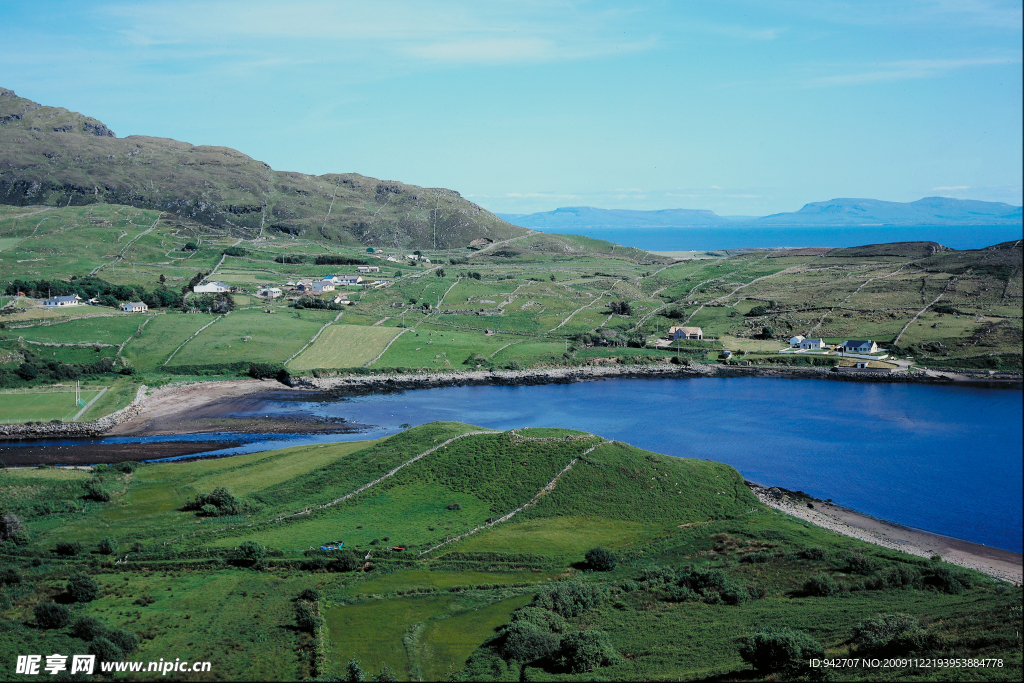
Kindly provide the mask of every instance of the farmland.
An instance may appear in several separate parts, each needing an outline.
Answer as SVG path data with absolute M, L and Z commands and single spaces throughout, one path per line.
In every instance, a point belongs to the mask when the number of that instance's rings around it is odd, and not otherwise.
M 377 441 L 313 445 L 204 461 L 94 467 L 90 470 L 6 469 L 0 475 L 3 510 L 24 528 L 0 544 L 0 652 L 89 651 L 89 637 L 69 626 L 42 629 L 35 607 L 50 601 L 68 604 L 73 618 L 90 617 L 138 639 L 128 658 L 150 662 L 175 651 L 217 667 L 197 679 L 257 677 L 268 681 L 344 674 L 352 659 L 371 675 L 387 667 L 401 680 L 458 677 L 463 680 L 630 680 L 720 676 L 743 679 L 765 676 L 740 657 L 740 645 L 760 626 L 788 627 L 814 639 L 826 657 L 866 656 L 870 647 L 855 636 L 860 625 L 882 613 L 908 615 L 915 638 L 890 644 L 890 656 L 999 658 L 1003 666 L 972 670 L 972 680 L 1017 680 L 1021 674 L 1020 589 L 975 572 L 844 538 L 765 507 L 749 491 L 735 469 L 707 460 L 665 457 L 579 432 L 553 429 L 494 432 L 456 423 L 432 423 Z M 533 619 L 549 648 L 513 655 L 510 623 Z M 573 665 L 573 640 L 598 631 L 607 656 Z M 69 602 L 64 586 L 74 572 L 84 572 L 99 585 L 93 598 Z M 598 570 L 583 555 L 597 545 L 616 557 L 615 567 Z M 314 611 L 313 631 L 296 621 L 299 593 Z M 861 667 L 847 673 L 856 680 L 882 680 L 892 673 Z M 224 489 L 216 503 L 199 509 L 191 501 Z M 319 544 L 343 539 L 343 551 L 320 551 Z M 550 601 L 566 592 L 583 596 L 583 603 Z M 686 588 L 713 579 L 715 588 Z M 363 488 L 403 463 L 397 473 Z
M 1021 371 L 1021 246 L 1015 242 L 962 253 L 925 242 L 847 249 L 719 252 L 681 261 L 584 238 L 537 234 L 520 236 L 502 248 L 420 249 L 424 262 L 396 248 L 368 251 L 295 235 L 236 236 L 181 217 L 128 207 L 98 204 L 85 207 L 0 207 L 3 268 L 11 283 L 0 323 L 0 377 L 8 388 L 39 386 L 78 376 L 110 384 L 118 374 L 132 374 L 135 381 L 153 387 L 186 376 L 224 378 L 245 375 L 253 363 L 294 375 L 329 375 L 353 371 L 380 373 L 620 364 L 663 363 L 678 355 L 682 361 L 723 362 L 717 352 L 729 348 L 749 365 L 801 362 L 804 358 L 778 355 L 790 336 L 820 337 L 832 345 L 849 338 L 870 339 L 923 367 Z M 363 284 L 324 294 L 315 306 L 299 306 L 287 283 L 327 275 L 357 275 L 357 262 L 380 266 Z M 128 314 L 106 305 L 44 309 L 39 301 L 54 291 L 106 292 L 99 298 L 109 303 L 120 293 L 151 298 L 149 312 Z M 188 290 L 188 283 L 201 274 L 236 287 L 232 302 L 216 310 Z M 710 341 L 675 353 L 656 344 L 672 325 L 699 326 Z M 289 295 L 265 302 L 253 294 L 263 285 L 281 286 Z M 42 363 L 64 364 L 26 379 L 18 368 Z M 327 255 L 350 265 L 315 265 L 314 260 Z M 332 305 L 335 294 L 345 294 L 352 305 Z M 104 258 L 82 257 L 95 251 Z

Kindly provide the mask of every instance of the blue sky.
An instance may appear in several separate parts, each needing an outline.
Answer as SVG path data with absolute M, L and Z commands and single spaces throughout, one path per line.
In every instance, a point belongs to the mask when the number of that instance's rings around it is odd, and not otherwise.
M 0 50 L 0 85 L 41 103 L 77 110 L 100 119 L 122 136 L 140 134 L 236 148 L 279 169 L 311 173 L 350 172 L 454 189 L 494 212 L 532 212 L 572 205 L 641 209 L 704 208 L 723 214 L 758 215 L 797 209 L 807 202 L 847 196 L 909 201 L 933 194 L 1022 204 L 1022 14 L 1020 1 L 903 0 L 832 2 L 825 0 L 646 2 L 327 2 L 59 2 L 4 0 L 0 10 L 4 50 Z

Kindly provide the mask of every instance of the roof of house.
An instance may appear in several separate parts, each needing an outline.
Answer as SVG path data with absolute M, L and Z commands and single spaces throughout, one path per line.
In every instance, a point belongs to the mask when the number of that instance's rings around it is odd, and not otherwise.
M 122 305 L 129 307 L 144 307 L 147 305 L 143 302 L 141 301 L 138 301 L 134 302 L 127 302 Z
M 80 300 L 80 297 L 77 295 L 71 295 L 67 296 L 60 296 L 52 297 L 46 301 L 55 301 L 60 302 L 73 301 Z
M 849 340 L 844 343 L 844 346 L 858 346 L 871 345 L 873 342 L 870 340 Z
M 681 331 L 686 334 L 702 334 L 702 328 L 698 327 L 672 326 L 669 330 L 670 334 L 676 331 Z
M 801 341 L 805 339 L 805 337 L 801 335 L 797 335 L 793 337 L 791 337 L 791 340 L 799 340 Z

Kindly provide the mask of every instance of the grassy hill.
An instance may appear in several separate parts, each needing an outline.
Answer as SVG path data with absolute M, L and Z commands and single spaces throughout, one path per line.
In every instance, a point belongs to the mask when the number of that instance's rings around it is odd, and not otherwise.
M 740 657 L 740 647 L 758 627 L 783 625 L 815 639 L 828 657 L 863 656 L 879 646 L 857 636 L 877 614 L 902 613 L 907 638 L 887 641 L 888 654 L 921 657 L 998 657 L 1003 667 L 970 670 L 970 679 L 1016 680 L 1021 669 L 1021 592 L 979 574 L 866 545 L 807 525 L 760 505 L 734 469 L 720 463 L 663 456 L 570 430 L 536 429 L 499 433 L 456 423 L 433 423 L 378 441 L 310 446 L 212 460 L 78 469 L 7 469 L 0 472 L 0 485 L 9 538 L 0 543 L 0 653 L 97 651 L 98 627 L 128 633 L 139 641 L 131 660 L 154 661 L 169 654 L 213 663 L 210 673 L 189 674 L 193 680 L 234 679 L 290 680 L 342 674 L 353 657 L 368 673 L 390 668 L 402 680 L 436 680 L 452 675 L 470 680 L 651 680 L 723 676 L 730 680 L 764 677 Z M 867 669 L 844 671 L 844 679 L 946 678 L 957 670 Z M 66 604 L 72 620 L 90 616 L 102 626 L 47 625 L 42 603 Z M 616 566 L 597 572 L 583 554 L 598 545 L 612 552 Z M 98 584 L 94 596 L 66 589 L 70 576 L 82 572 Z M 319 551 L 320 544 L 344 540 L 344 550 Z M 5 659 L 3 680 L 19 680 Z M 115 633 L 107 639 L 131 645 L 133 639 Z
M 524 235 L 529 231 L 509 224 L 449 189 L 421 187 L 349 173 L 317 176 L 273 170 L 266 164 L 227 147 L 196 146 L 170 139 L 145 136 L 118 138 L 102 122 L 62 108 L 43 106 L 0 88 L 0 203 L 16 205 L 81 206 L 103 202 L 162 212 L 249 239 L 264 235 L 301 235 L 333 244 L 410 248 L 462 248 L 478 237 L 498 241 Z

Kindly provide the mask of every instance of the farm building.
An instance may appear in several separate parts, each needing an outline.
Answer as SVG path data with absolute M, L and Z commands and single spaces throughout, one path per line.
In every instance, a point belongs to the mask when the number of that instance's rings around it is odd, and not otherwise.
M 876 343 L 870 340 L 848 340 L 841 345 L 841 349 L 846 352 L 857 353 L 875 353 L 879 351 L 879 349 Z
M 282 296 L 282 290 L 276 287 L 262 287 L 257 292 L 257 296 L 264 297 L 272 299 Z
M 346 294 L 338 294 L 333 298 L 333 303 L 343 305 L 352 305 L 355 303 L 349 300 Z
M 144 312 L 148 311 L 148 306 L 143 302 L 137 301 L 135 302 L 126 302 L 121 304 L 120 307 L 122 311 L 133 313 L 136 312 Z
M 800 342 L 799 347 L 804 350 L 823 350 L 827 348 L 827 346 L 823 340 L 819 338 L 817 339 L 804 339 Z
M 801 335 L 797 335 L 789 339 L 789 343 L 791 348 L 800 348 L 800 344 L 805 340 L 805 337 Z
M 685 339 L 690 339 L 699 340 L 703 339 L 703 335 L 702 328 L 698 327 L 672 326 L 669 330 L 669 337 L 674 340 Z
M 356 270 L 360 273 L 380 273 L 380 266 L 359 266 Z
M 230 291 L 230 286 L 220 281 L 214 281 L 193 287 L 193 292 L 198 293 L 222 293 Z
M 44 301 L 44 305 L 47 307 L 61 307 L 81 305 L 81 298 L 77 295 L 72 295 L 68 296 L 60 296 L 49 298 Z

